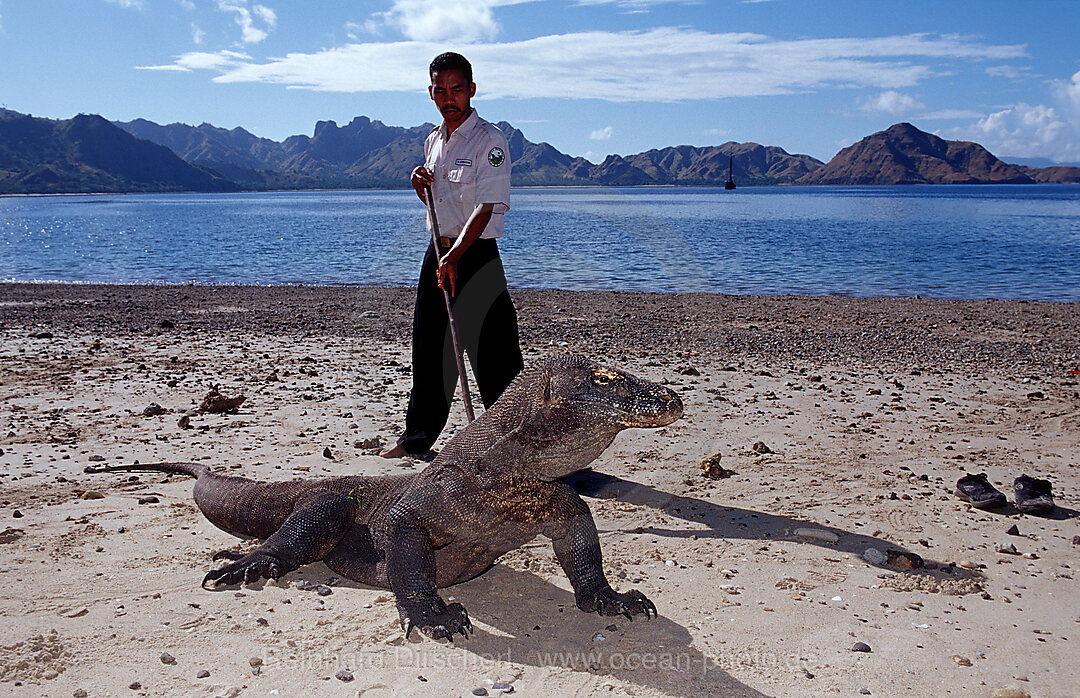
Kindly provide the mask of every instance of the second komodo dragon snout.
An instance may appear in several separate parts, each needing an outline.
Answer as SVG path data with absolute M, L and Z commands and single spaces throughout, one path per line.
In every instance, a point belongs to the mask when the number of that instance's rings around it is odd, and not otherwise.
M 604 575 L 598 534 L 588 506 L 572 488 L 556 479 L 584 467 L 597 458 L 623 428 L 664 426 L 680 418 L 684 406 L 672 390 L 578 356 L 563 354 L 539 359 L 524 369 L 489 410 L 454 436 L 429 466 L 418 474 L 344 477 L 268 482 L 219 474 L 198 463 L 166 463 L 88 468 L 88 472 L 150 470 L 195 476 L 194 501 L 210 521 L 226 531 L 265 540 L 246 555 L 224 551 L 213 556 L 233 561 L 208 573 L 203 583 L 234 584 L 278 577 L 319 559 L 344 578 L 393 591 L 402 625 L 408 634 L 414 626 L 433 638 L 452 638 L 473 628 L 461 603 L 445 604 L 436 589 L 468 580 L 487 570 L 497 558 L 542 534 L 551 539 L 558 560 L 573 587 L 577 606 L 583 611 L 627 616 L 656 614 L 656 606 L 639 591 L 615 592 Z

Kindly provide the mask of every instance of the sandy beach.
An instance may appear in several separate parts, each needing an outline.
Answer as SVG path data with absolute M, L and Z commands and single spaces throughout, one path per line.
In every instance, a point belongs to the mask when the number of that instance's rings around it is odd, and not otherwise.
M 193 504 L 191 479 L 153 474 L 84 474 L 87 465 L 193 460 L 259 479 L 419 472 L 425 462 L 378 458 L 378 445 L 398 436 L 409 386 L 412 289 L 344 287 L 176 287 L 2 284 L 0 302 L 0 692 L 20 696 L 457 696 L 510 694 L 530 696 L 1074 696 L 1080 693 L 1080 473 L 1080 303 L 514 291 L 526 359 L 571 350 L 673 387 L 686 405 L 684 418 L 663 429 L 627 431 L 575 482 L 596 517 L 608 576 L 617 590 L 641 589 L 660 609 L 656 620 L 606 618 L 580 612 L 548 541 L 541 538 L 507 556 L 480 578 L 442 591 L 467 606 L 477 633 L 452 645 L 401 633 L 391 593 L 341 579 L 319 562 L 274 582 L 209 591 L 199 587 L 214 551 L 253 547 L 209 524 Z M 1052 481 L 1057 510 L 1048 518 L 973 509 L 952 493 L 963 473 L 984 473 L 1012 500 L 1012 480 L 1023 473 Z M 213 385 L 247 399 L 235 415 L 193 413 Z M 459 400 L 437 448 L 466 422 Z M 700 466 L 710 458 L 731 475 L 711 480 Z

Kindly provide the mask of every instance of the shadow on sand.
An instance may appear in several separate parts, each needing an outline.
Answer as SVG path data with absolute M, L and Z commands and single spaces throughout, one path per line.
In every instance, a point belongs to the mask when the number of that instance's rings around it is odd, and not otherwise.
M 660 608 L 661 615 L 651 620 L 596 616 L 578 611 L 572 593 L 530 572 L 498 564 L 476 579 L 442 590 L 444 598 L 452 596 L 466 606 L 476 630 L 468 639 L 456 642 L 472 664 L 481 667 L 499 662 L 541 667 L 559 667 L 584 676 L 609 677 L 671 696 L 723 696 L 760 698 L 768 696 L 738 681 L 728 671 L 800 676 L 805 663 L 789 654 L 736 646 L 707 655 L 694 646 L 690 630 L 665 616 L 662 601 L 654 590 L 650 595 Z M 868 548 L 909 552 L 892 542 L 811 521 L 719 505 L 587 469 L 563 479 L 586 497 L 611 498 L 660 510 L 700 525 L 692 531 L 644 526 L 641 532 L 660 536 L 762 540 L 794 540 L 860 556 Z M 836 543 L 793 537 L 793 530 L 810 528 L 835 534 Z M 936 570 L 917 570 L 912 573 L 948 578 L 963 571 L 932 563 Z M 415 632 L 404 648 L 416 654 L 418 663 L 424 658 L 424 641 Z M 615 586 L 622 592 L 634 586 L 622 581 Z M 343 579 L 340 586 L 364 587 Z M 892 568 L 881 566 L 882 571 L 898 572 Z
M 869 547 L 882 551 L 893 550 L 905 553 L 911 552 L 892 542 L 872 536 L 863 535 L 813 521 L 719 505 L 703 500 L 671 493 L 649 486 L 587 469 L 563 478 L 564 482 L 571 485 L 584 496 L 602 499 L 617 498 L 621 501 L 661 510 L 668 514 L 706 527 L 692 530 L 678 530 L 643 526 L 642 532 L 668 537 L 687 538 L 693 535 L 702 538 L 769 540 L 792 540 L 852 554 L 859 558 Z M 796 538 L 793 532 L 799 529 L 810 529 L 830 533 L 837 537 L 836 542 L 806 538 Z M 883 565 L 883 570 L 896 571 Z

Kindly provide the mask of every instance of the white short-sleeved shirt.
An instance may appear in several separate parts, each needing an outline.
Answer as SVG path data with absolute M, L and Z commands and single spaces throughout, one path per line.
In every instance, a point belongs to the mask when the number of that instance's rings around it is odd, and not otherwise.
M 445 124 L 434 128 L 425 141 L 425 166 L 435 174 L 432 189 L 441 237 L 457 238 L 477 205 L 487 203 L 495 204 L 490 221 L 481 234 L 482 238 L 500 238 L 503 234 L 503 215 L 509 208 L 511 162 L 506 138 L 497 127 L 479 117 L 475 109 L 447 140 Z M 426 223 L 431 231 L 430 214 Z

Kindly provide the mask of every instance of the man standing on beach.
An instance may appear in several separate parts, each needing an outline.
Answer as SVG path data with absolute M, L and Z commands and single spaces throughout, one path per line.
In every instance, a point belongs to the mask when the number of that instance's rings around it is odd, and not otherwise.
M 428 452 L 445 426 L 458 377 L 442 287 L 450 291 L 460 338 L 467 353 L 485 408 L 490 407 L 522 368 L 516 312 L 506 288 L 506 281 L 496 241 L 503 234 L 503 215 L 509 208 L 511 162 L 507 142 L 500 129 L 480 118 L 470 102 L 476 91 L 470 63 L 458 53 L 445 53 L 436 57 L 429 66 L 429 94 L 443 117 L 443 123 L 432 131 L 425 141 L 425 164 L 412 170 L 411 183 L 420 199 L 426 203 L 424 186 L 430 186 L 441 235 L 438 251 L 429 243 L 419 277 L 414 314 L 412 347 L 413 383 L 407 410 L 404 434 L 380 455 L 391 458 Z

